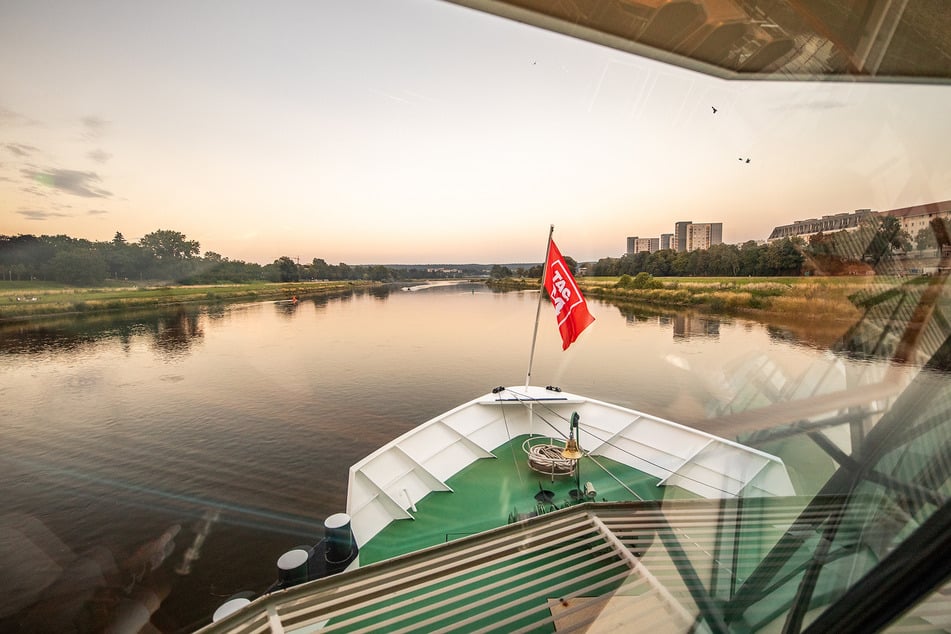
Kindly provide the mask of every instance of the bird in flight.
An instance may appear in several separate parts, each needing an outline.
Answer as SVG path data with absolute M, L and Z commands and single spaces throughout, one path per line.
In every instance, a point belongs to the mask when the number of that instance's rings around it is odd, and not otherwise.
M 711 106 L 713 114 L 715 114 L 717 112 L 717 108 L 712 106 Z

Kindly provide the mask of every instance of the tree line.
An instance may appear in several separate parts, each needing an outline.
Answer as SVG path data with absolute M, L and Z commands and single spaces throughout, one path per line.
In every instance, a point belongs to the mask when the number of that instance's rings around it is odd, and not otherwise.
M 713 245 L 707 249 L 682 252 L 667 249 L 654 252 L 629 253 L 617 258 L 602 258 L 588 269 L 588 275 L 607 276 L 635 275 L 644 271 L 655 277 L 682 276 L 701 276 L 779 276 L 800 275 L 805 260 L 801 252 L 802 241 L 788 238 L 763 245 L 750 240 L 740 245 L 721 244 Z
M 39 280 L 86 286 L 102 284 L 106 280 L 118 280 L 134 282 L 162 282 L 188 285 L 263 281 L 352 280 L 393 281 L 412 279 L 479 275 L 481 271 L 462 269 L 453 270 L 367 265 L 330 264 L 319 258 L 303 264 L 285 255 L 266 265 L 230 259 L 212 251 L 200 255 L 200 243 L 177 231 L 156 230 L 131 243 L 118 231 L 111 241 L 93 241 L 61 235 L 0 235 L 0 279 L 10 281 Z
M 474 277 L 488 274 L 493 278 L 542 276 L 541 264 L 513 271 L 503 265 L 479 265 L 433 268 L 332 264 L 318 258 L 303 264 L 285 255 L 266 265 L 233 260 L 209 250 L 200 256 L 200 243 L 175 230 L 156 230 L 131 243 L 118 231 L 111 241 L 98 242 L 61 235 L 0 235 L 0 279 L 52 281 L 75 285 L 95 285 L 107 280 L 166 282 L 188 285 L 261 281 L 351 280 L 392 281 L 429 278 Z M 793 276 L 812 273 L 837 275 L 857 272 L 857 266 L 876 268 L 884 262 L 913 248 L 911 239 L 895 217 L 884 216 L 867 223 L 856 230 L 782 239 L 764 245 L 751 240 L 739 245 L 719 244 L 706 249 L 687 252 L 664 250 L 603 258 L 587 266 L 587 276 L 634 276 L 643 271 L 655 277 L 680 276 Z M 913 240 L 920 252 L 947 245 L 951 229 L 946 221 L 935 219 Z M 574 273 L 578 273 L 578 263 L 568 256 L 564 258 Z
M 913 249 L 913 241 L 895 217 L 883 216 L 866 222 L 856 230 L 811 234 L 807 240 L 801 237 L 789 237 L 764 244 L 748 241 L 739 245 L 723 244 L 713 245 L 707 249 L 684 252 L 665 250 L 624 255 L 619 258 L 603 258 L 588 268 L 588 274 L 596 276 L 634 276 L 643 272 L 655 277 L 676 276 L 680 277 L 795 276 L 806 274 L 838 275 L 876 270 L 894 258 L 903 256 Z M 946 221 L 935 219 L 915 237 L 914 244 L 922 255 L 939 247 L 937 236 L 949 234 Z

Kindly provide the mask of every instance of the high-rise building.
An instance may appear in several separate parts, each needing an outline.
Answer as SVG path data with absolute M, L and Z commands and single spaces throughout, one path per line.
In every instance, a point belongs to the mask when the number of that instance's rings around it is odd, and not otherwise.
M 687 232 L 687 242 L 686 251 L 705 250 L 714 245 L 722 243 L 722 223 L 691 223 Z
M 680 221 L 675 224 L 675 230 L 671 240 L 670 248 L 679 251 L 691 251 L 707 249 L 716 244 L 722 244 L 722 223 L 694 223 L 690 221 Z
M 669 249 L 677 251 L 691 251 L 701 249 L 707 249 L 713 245 L 722 243 L 722 223 L 694 223 L 690 221 L 677 221 L 675 225 L 674 233 L 661 234 L 659 238 L 642 238 L 635 236 L 627 238 L 626 253 L 631 254 L 646 252 L 654 253 L 660 250 Z
M 689 221 L 679 221 L 675 223 L 673 238 L 676 242 L 676 246 L 674 248 L 678 251 L 685 251 L 687 243 L 687 229 L 690 224 L 693 224 Z
M 627 238 L 627 245 L 626 254 L 632 254 L 646 252 L 652 253 L 659 249 L 659 238 L 640 238 L 635 236 Z

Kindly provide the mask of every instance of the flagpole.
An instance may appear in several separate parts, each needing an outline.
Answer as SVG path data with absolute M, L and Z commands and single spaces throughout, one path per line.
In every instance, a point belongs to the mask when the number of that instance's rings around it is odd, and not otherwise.
M 542 270 L 541 283 L 532 340 L 525 385 L 526 390 L 529 387 L 538 328 L 542 301 L 544 294 L 544 287 L 545 279 L 553 233 L 554 226 L 552 223 L 550 230 L 546 247 L 546 252 Z

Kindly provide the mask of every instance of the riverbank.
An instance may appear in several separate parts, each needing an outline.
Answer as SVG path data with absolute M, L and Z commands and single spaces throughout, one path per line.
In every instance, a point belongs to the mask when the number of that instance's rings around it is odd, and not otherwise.
M 870 276 L 830 277 L 708 278 L 652 278 L 640 281 L 643 287 L 638 287 L 637 278 L 623 277 L 581 277 L 577 281 L 587 297 L 618 303 L 633 303 L 680 309 L 690 308 L 702 311 L 740 315 L 788 317 L 852 323 L 862 314 L 854 302 L 856 298 L 912 281 Z M 56 315 L 82 314 L 200 303 L 276 300 L 338 293 L 378 286 L 382 283 L 365 281 L 269 283 L 186 286 L 153 285 L 79 288 L 55 284 L 15 282 L 0 282 L 0 323 Z M 492 288 L 502 290 L 536 290 L 539 284 L 536 278 L 506 278 L 486 282 Z
M 855 305 L 856 299 L 881 290 L 894 287 L 900 280 L 874 276 L 735 278 L 651 278 L 642 281 L 642 287 L 635 287 L 634 278 L 626 277 L 582 277 L 577 280 L 586 297 L 615 302 L 628 302 L 676 308 L 691 308 L 703 311 L 754 316 L 795 316 L 799 319 L 831 320 L 850 323 L 858 319 L 863 311 Z M 507 278 L 503 280 L 491 280 L 489 284 L 492 288 L 534 290 L 540 285 L 537 279 Z
M 78 288 L 55 284 L 12 282 L 0 282 L 0 322 L 13 321 L 57 315 L 92 313 L 200 303 L 278 300 L 339 293 L 359 288 L 378 286 L 379 282 L 355 281 L 291 282 L 280 283 L 264 282 L 244 284 L 188 286 L 147 285 L 94 288 Z

